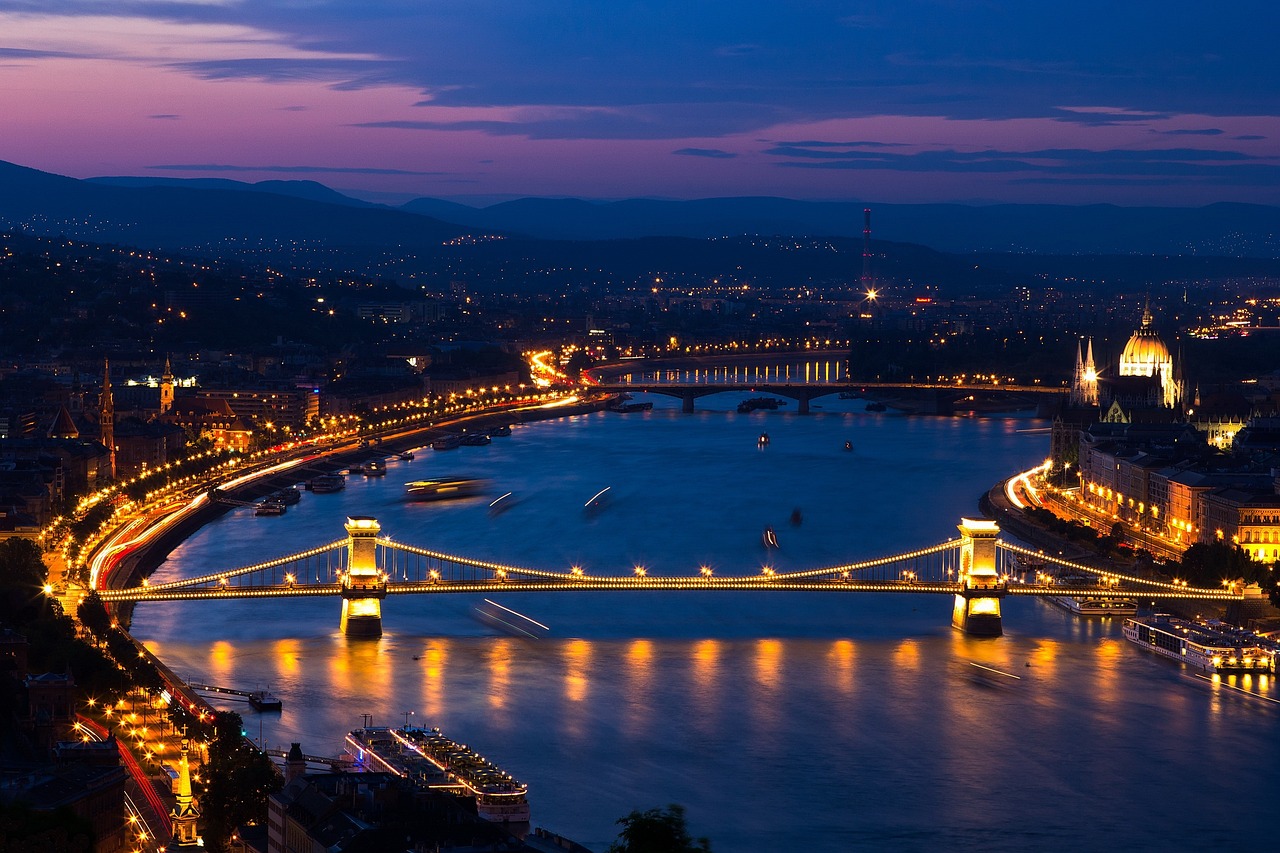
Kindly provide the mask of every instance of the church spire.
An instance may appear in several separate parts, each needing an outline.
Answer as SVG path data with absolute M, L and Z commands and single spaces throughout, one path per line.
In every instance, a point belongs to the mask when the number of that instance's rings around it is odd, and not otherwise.
M 114 404 L 110 376 L 109 360 L 104 359 L 104 372 L 99 413 L 100 437 L 101 443 L 107 448 L 109 460 L 110 479 L 114 481 L 117 477 L 117 470 L 116 449 L 114 439 Z
M 173 833 L 172 840 L 168 847 L 170 851 L 191 848 L 204 847 L 198 832 L 197 821 L 201 814 L 192 792 L 188 755 L 189 749 L 189 740 L 184 737 L 182 741 L 176 786 L 174 807 L 170 814 Z
M 160 387 L 159 414 L 162 416 L 166 414 L 173 408 L 174 402 L 174 377 L 172 373 L 170 359 L 166 354 L 164 371 L 161 377 Z

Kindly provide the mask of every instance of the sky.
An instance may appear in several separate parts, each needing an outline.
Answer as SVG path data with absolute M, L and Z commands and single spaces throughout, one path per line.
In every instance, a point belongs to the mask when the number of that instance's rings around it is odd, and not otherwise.
M 1053 4 L 1039 0 L 643 0 L 0 0 L 0 159 L 75 177 L 122 175 L 314 180 L 366 199 L 396 203 L 425 195 L 479 203 L 520 196 L 696 198 L 753 195 L 888 202 L 1014 202 L 1197 205 L 1221 201 L 1280 203 L 1280 3 L 1255 1 L 1113 0 Z

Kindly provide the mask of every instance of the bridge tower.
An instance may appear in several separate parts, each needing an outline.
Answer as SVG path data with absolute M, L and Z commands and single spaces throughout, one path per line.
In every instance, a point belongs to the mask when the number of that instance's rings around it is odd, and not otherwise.
M 959 528 L 962 538 L 959 580 L 963 587 L 955 598 L 953 613 L 953 626 L 969 634 L 979 636 L 1002 636 L 1001 601 L 1007 591 L 996 570 L 996 541 L 999 531 L 997 523 L 991 520 L 962 518 Z
M 348 567 L 341 584 L 342 606 L 340 630 L 349 637 L 380 637 L 382 633 L 381 600 L 386 597 L 387 583 L 376 563 L 376 540 L 381 527 L 375 518 L 361 516 L 348 517 L 345 527 L 348 534 Z
M 165 848 L 170 851 L 203 849 L 203 842 L 198 833 L 197 820 L 200 816 L 200 812 L 193 796 L 188 755 L 189 749 L 189 740 L 184 737 L 182 741 L 175 795 L 175 804 L 170 814 L 173 834 L 170 844 Z

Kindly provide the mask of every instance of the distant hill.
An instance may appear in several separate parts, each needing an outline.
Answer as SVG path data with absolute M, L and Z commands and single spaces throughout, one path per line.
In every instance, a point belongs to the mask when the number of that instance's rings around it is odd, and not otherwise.
M 269 180 L 251 183 L 222 178 L 176 178 L 153 176 L 105 176 L 85 179 L 90 183 L 128 187 L 149 187 L 160 186 L 268 193 L 356 207 L 378 207 L 382 206 L 348 196 L 317 182 L 308 180 Z
M 468 229 L 395 209 L 298 197 L 298 191 L 320 195 L 321 185 L 284 194 L 249 187 L 237 189 L 199 187 L 187 184 L 130 186 L 114 181 L 81 181 L 0 161 L 0 227 L 25 227 L 43 233 L 60 233 L 94 240 L 165 249 L 194 249 L 238 243 L 252 246 L 322 242 L 337 247 L 400 247 L 422 252 L 437 250 L 442 242 L 463 234 Z M 310 182 L 267 182 L 274 185 Z
M 859 236 L 862 230 L 864 206 L 873 210 L 873 237 L 918 243 L 943 251 L 1066 254 L 1164 254 L 1280 258 L 1280 207 L 1226 203 L 1197 208 L 1037 205 L 1012 204 L 984 206 L 949 204 L 906 205 L 852 202 L 812 202 L 766 197 L 744 197 L 673 201 L 635 199 L 611 202 L 560 199 L 527 198 L 476 208 L 431 198 L 412 200 L 401 209 L 476 228 L 520 234 L 547 239 L 607 239 L 652 236 L 708 237 L 741 234 L 831 236 Z

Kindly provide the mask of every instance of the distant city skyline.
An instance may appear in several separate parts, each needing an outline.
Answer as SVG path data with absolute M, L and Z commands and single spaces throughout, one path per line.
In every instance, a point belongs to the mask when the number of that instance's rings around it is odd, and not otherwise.
M 361 198 L 397 203 L 422 195 L 477 201 L 523 196 L 690 198 L 753 195 L 891 202 L 1015 202 L 1195 205 L 1221 201 L 1277 203 L 1280 178 L 1280 61 L 1271 44 L 1280 16 L 1272 4 L 1249 1 L 1214 7 L 1177 0 L 1158 4 L 1082 2 L 1054 7 L 1019 2 L 719 2 L 476 2 L 161 0 L 0 0 L 0 159 L 75 177 L 118 175 L 316 180 Z

